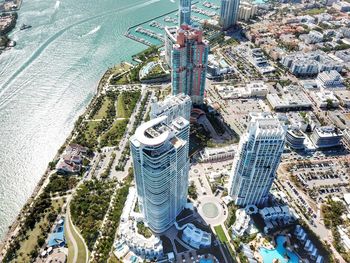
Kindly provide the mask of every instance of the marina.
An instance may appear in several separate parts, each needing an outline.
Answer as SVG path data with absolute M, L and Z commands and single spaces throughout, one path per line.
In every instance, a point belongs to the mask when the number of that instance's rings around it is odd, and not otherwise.
M 174 10 L 157 17 L 139 24 L 133 26 L 129 28 L 124 35 L 129 38 L 133 40 L 148 46 L 154 45 L 159 46 L 164 44 L 164 28 L 167 26 L 176 26 L 178 22 L 177 15 L 178 17 L 178 9 Z M 213 20 L 218 20 L 220 9 L 220 0 L 201 0 L 193 3 L 192 8 L 192 19 L 195 23 L 202 24 L 206 21 Z

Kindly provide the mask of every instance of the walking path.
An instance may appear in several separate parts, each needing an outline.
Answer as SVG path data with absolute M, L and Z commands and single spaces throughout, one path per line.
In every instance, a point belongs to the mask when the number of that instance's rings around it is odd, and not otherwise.
M 66 226 L 67 234 L 67 238 L 72 242 L 74 251 L 74 256 L 72 262 L 75 263 L 86 263 L 88 262 L 88 258 L 89 252 L 86 244 L 83 237 L 81 235 L 74 225 L 71 219 L 70 206 L 70 202 L 72 198 L 72 195 L 68 198 L 67 203 L 67 207 L 66 218 L 67 224 L 65 224 Z M 81 251 L 81 247 L 79 249 L 78 242 L 84 246 L 85 251 Z M 81 240 L 75 240 L 77 236 Z M 83 254 L 83 256 L 78 256 L 80 252 L 80 255 Z M 76 190 L 79 187 L 77 186 Z
M 113 151 L 116 155 L 110 173 L 111 174 L 115 171 L 114 167 L 118 164 L 119 160 L 121 157 L 124 150 L 128 143 L 128 139 L 133 128 L 134 123 L 136 120 L 136 116 L 140 109 L 141 111 L 141 102 L 145 97 L 147 93 L 147 91 L 143 89 L 141 92 L 141 96 L 133 112 L 130 117 L 128 125 L 123 137 L 119 143 L 119 145 L 118 150 L 114 151 Z M 101 230 L 98 238 L 94 245 L 94 247 L 91 254 L 91 259 L 93 259 L 94 258 L 98 242 L 98 241 L 102 236 L 102 230 L 107 222 L 109 213 L 110 213 L 113 208 L 114 202 L 119 185 L 117 185 L 110 201 L 109 206 L 105 215 L 102 222 L 100 229 Z M 123 177 L 127 176 L 128 167 L 126 167 L 123 172 Z M 108 164 L 109 162 L 111 157 L 111 153 L 106 159 L 109 159 L 103 163 Z M 100 169 L 100 171 L 104 171 L 104 167 L 103 169 Z M 117 179 L 121 179 L 123 178 L 119 178 Z
M 70 216 L 70 212 L 67 211 L 66 216 L 66 231 L 67 239 L 69 239 L 73 246 L 74 255 L 73 257 L 73 261 L 74 263 L 77 262 L 78 253 L 78 247 L 76 241 L 73 236 L 71 226 L 72 224 Z M 68 210 L 70 210 L 69 207 Z

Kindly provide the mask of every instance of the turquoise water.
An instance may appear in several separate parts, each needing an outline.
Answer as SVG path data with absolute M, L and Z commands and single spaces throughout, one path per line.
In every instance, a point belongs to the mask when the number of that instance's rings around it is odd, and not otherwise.
M 200 259 L 200 261 L 198 262 L 203 263 L 213 263 L 213 260 L 211 259 Z
M 153 21 L 155 21 L 164 26 L 172 26 L 177 25 L 177 22 L 165 21 L 164 20 L 165 17 L 169 17 L 173 19 L 177 20 L 177 6 L 175 6 L 174 12 L 172 12 L 161 17 L 156 18 L 151 21 L 149 21 L 137 26 L 153 31 L 153 32 L 163 34 L 164 30 L 160 28 L 154 27 L 153 27 L 149 24 Z M 220 10 L 218 9 L 214 9 L 203 6 L 204 1 L 205 2 L 210 2 L 216 5 L 216 6 L 220 6 L 220 0 L 193 0 L 192 3 L 195 3 L 195 6 L 203 10 L 214 12 L 218 15 L 220 14 Z M 150 42 L 155 45 L 161 45 L 162 43 L 161 41 L 151 37 L 149 37 L 146 35 L 135 31 L 137 27 L 130 29 L 130 33 L 131 33 L 135 36 L 142 38 Z M 205 20 L 211 19 L 211 17 L 204 14 L 200 14 L 198 13 L 192 12 L 192 18 L 196 17 L 196 18 L 200 19 Z
M 271 250 L 264 248 L 260 248 L 259 251 L 263 258 L 263 262 L 266 263 L 272 263 L 274 259 L 278 259 L 280 263 L 297 263 L 299 262 L 299 258 L 296 254 L 285 249 L 283 245 L 286 240 L 285 236 L 279 235 L 281 236 L 277 236 L 276 243 L 277 243 L 277 247 L 275 249 Z M 286 252 L 289 257 L 289 260 L 285 258 L 285 257 Z
M 128 27 L 173 10 L 177 7 L 177 1 L 163 0 L 58 0 L 24 0 L 19 15 L 18 26 L 10 36 L 19 43 L 15 48 L 0 55 L 0 204 L 0 239 L 23 205 L 31 194 L 46 168 L 48 163 L 69 134 L 77 117 L 82 113 L 95 92 L 98 81 L 107 68 L 124 60 L 130 60 L 131 55 L 142 50 L 146 47 L 123 36 Z M 20 31 L 19 28 L 22 23 L 33 25 L 31 29 Z

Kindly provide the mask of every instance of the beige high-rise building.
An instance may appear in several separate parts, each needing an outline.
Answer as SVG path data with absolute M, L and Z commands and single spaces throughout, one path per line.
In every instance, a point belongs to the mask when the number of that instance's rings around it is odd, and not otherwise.
M 247 21 L 256 15 L 258 10 L 258 6 L 249 2 L 241 2 L 239 7 L 238 18 L 240 20 Z

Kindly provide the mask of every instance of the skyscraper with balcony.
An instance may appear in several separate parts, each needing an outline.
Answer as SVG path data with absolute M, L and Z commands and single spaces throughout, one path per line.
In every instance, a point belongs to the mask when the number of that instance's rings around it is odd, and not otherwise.
M 188 151 L 189 135 L 189 122 L 180 116 L 167 125 L 166 122 L 168 117 L 165 115 L 142 124 L 138 127 L 135 133 L 130 139 L 133 162 L 134 173 L 138 197 L 138 201 L 140 209 L 145 221 L 153 232 L 158 233 L 163 232 L 173 225 L 177 216 L 185 206 L 187 199 L 188 183 L 189 161 Z
M 191 0 L 180 0 L 179 7 L 179 26 L 184 25 L 182 24 L 190 25 L 191 23 Z
M 208 62 L 209 45 L 207 41 L 203 39 L 203 32 L 201 29 L 185 25 L 183 25 L 176 30 L 166 30 L 166 53 L 171 56 L 170 63 L 172 71 L 172 94 L 175 95 L 182 93 L 190 96 L 193 103 L 196 104 L 202 104 L 205 90 L 207 66 Z
M 174 95 L 168 96 L 162 101 L 157 101 L 156 97 L 152 98 L 150 117 L 152 119 L 162 116 L 167 115 L 166 124 L 170 124 L 172 121 L 178 117 L 182 117 L 188 121 L 190 121 L 191 110 L 192 108 L 192 103 L 191 98 L 187 95 L 181 94 L 177 94 L 179 95 Z
M 240 0 L 221 0 L 220 18 L 219 22 L 223 29 L 226 30 L 233 26 L 237 23 L 239 11 Z
M 234 200 L 235 204 L 240 206 L 253 205 L 263 205 L 268 199 L 269 192 L 276 175 L 276 173 L 284 147 L 285 136 L 286 130 L 277 119 L 267 114 L 259 113 L 257 114 L 251 114 L 251 119 L 247 131 L 240 140 L 238 151 L 235 157 L 229 183 L 229 194 Z

